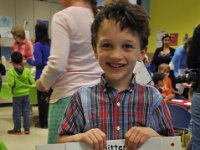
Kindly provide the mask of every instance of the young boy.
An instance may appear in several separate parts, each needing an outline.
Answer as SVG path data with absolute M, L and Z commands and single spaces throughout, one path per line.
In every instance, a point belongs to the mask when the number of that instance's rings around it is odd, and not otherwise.
M 11 61 L 13 65 L 13 69 L 12 67 L 8 72 L 7 76 L 8 80 L 8 85 L 11 87 L 13 96 L 13 116 L 14 128 L 10 130 L 8 130 L 8 134 L 14 134 L 18 135 L 22 134 L 21 129 L 21 116 L 23 116 L 23 122 L 24 132 L 25 134 L 29 134 L 30 132 L 30 107 L 29 88 L 31 84 L 32 86 L 35 82 L 30 70 L 29 69 L 24 67 L 22 63 L 23 63 L 23 57 L 21 53 L 17 51 L 11 54 Z
M 170 68 L 168 64 L 162 63 L 164 64 L 160 64 L 158 68 L 158 72 L 160 73 L 164 73 L 165 75 L 163 82 L 163 87 L 161 88 L 162 90 L 162 95 L 165 101 L 171 100 L 172 98 L 176 98 L 178 99 L 182 97 L 180 95 L 179 97 L 179 92 L 173 89 L 172 82 L 172 81 L 169 77 Z
M 147 44 L 150 31 L 149 26 L 149 18 L 146 12 L 139 6 L 124 2 L 116 2 L 118 3 L 109 4 L 97 15 L 92 25 L 92 42 L 95 55 L 98 60 L 100 65 L 104 71 L 99 84 L 81 88 L 74 94 L 65 112 L 59 133 L 60 135 L 58 142 L 74 142 L 81 141 L 91 145 L 94 149 L 103 150 L 106 146 L 106 140 L 123 139 L 125 138 L 125 143 L 126 149 L 132 150 L 137 148 L 151 137 L 161 136 L 159 135 L 169 136 L 174 135 L 174 133 L 170 117 L 166 104 L 156 88 L 149 86 L 140 85 L 135 82 L 133 71 L 136 62 L 140 57 L 141 52 Z
M 161 93 L 162 93 L 162 89 L 164 85 L 164 81 L 165 75 L 166 74 L 157 72 L 155 74 L 154 72 L 152 79 L 154 83 L 154 85 L 160 92 Z

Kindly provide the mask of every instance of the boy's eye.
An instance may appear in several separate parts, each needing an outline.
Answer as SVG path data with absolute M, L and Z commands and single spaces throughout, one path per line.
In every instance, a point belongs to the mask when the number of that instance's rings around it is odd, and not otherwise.
M 129 50 L 127 49 L 133 49 L 135 47 L 133 45 L 129 44 L 124 44 L 123 47 L 123 49 Z
M 112 45 L 108 43 L 105 43 L 100 46 L 103 48 L 111 48 L 112 46 Z

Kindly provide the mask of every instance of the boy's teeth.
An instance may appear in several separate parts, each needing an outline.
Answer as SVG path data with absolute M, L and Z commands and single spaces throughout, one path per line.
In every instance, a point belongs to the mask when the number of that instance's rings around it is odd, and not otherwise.
M 118 68 L 123 66 L 123 65 L 111 64 L 109 64 L 113 67 L 114 67 Z

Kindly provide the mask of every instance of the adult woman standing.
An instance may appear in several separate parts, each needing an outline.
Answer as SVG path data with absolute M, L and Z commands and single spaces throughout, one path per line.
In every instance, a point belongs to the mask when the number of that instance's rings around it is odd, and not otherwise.
M 91 33 L 90 28 L 92 23 L 94 19 L 94 13 L 97 13 L 96 4 L 96 0 L 60 0 L 61 4 L 66 8 L 53 16 L 52 23 L 52 36 L 51 53 L 47 65 L 44 69 L 40 78 L 37 82 L 37 88 L 42 91 L 48 90 L 51 86 L 53 88 L 53 92 L 51 98 L 49 108 L 49 117 L 48 121 L 49 125 L 48 143 L 57 143 L 58 131 L 63 114 L 65 109 L 69 102 L 69 100 L 74 92 L 80 87 L 89 84 L 93 84 L 99 81 L 99 76 L 102 72 L 97 61 L 95 59 L 91 44 Z
M 153 56 L 152 60 L 151 65 L 154 65 L 154 67 L 150 67 L 155 69 L 151 70 L 153 73 L 156 72 L 157 72 L 158 68 L 159 65 L 163 63 L 169 64 L 170 63 L 175 51 L 175 49 L 171 47 L 170 48 L 171 36 L 169 34 L 165 34 L 162 38 L 162 43 L 163 43 L 162 47 L 157 48 Z
M 192 150 L 200 150 L 199 144 L 200 142 L 200 116 L 199 118 L 200 110 L 200 42 L 199 44 L 200 38 L 200 24 L 199 24 L 194 28 L 192 39 L 190 47 L 188 54 L 187 60 L 187 64 L 189 69 L 194 69 L 196 73 L 196 77 L 194 77 L 192 78 L 193 82 L 194 82 L 192 86 L 193 90 L 192 101 L 191 111 L 192 121 Z
M 46 65 L 50 54 L 50 40 L 48 34 L 48 29 L 46 25 L 42 23 L 38 23 L 35 27 L 35 35 L 36 37 L 34 46 L 34 50 L 33 55 L 34 53 L 34 59 L 30 58 L 27 59 L 27 61 L 30 65 L 35 66 L 36 66 L 36 71 L 35 80 L 39 79 L 42 72 L 42 71 Z M 37 90 L 38 103 L 39 113 L 39 122 L 38 126 L 42 128 L 47 128 L 48 126 L 48 101 L 46 95 L 49 95 L 45 93 L 47 92 L 43 92 L 39 90 Z

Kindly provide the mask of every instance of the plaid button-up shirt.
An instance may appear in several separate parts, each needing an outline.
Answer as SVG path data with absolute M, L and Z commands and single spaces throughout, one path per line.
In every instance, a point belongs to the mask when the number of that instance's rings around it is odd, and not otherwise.
M 85 132 L 93 128 L 98 128 L 102 130 L 107 136 L 107 140 L 123 139 L 125 134 L 131 127 L 136 126 L 151 127 L 161 135 L 171 136 L 174 135 L 174 131 L 172 125 L 168 109 L 166 104 L 162 97 L 156 88 L 150 86 L 137 84 L 134 79 L 132 81 L 129 87 L 125 90 L 121 92 L 117 92 L 117 90 L 109 86 L 107 81 L 105 79 L 103 75 L 100 83 L 96 85 L 81 88 L 73 95 L 69 105 L 66 109 L 59 133 L 61 135 L 71 135 Z

